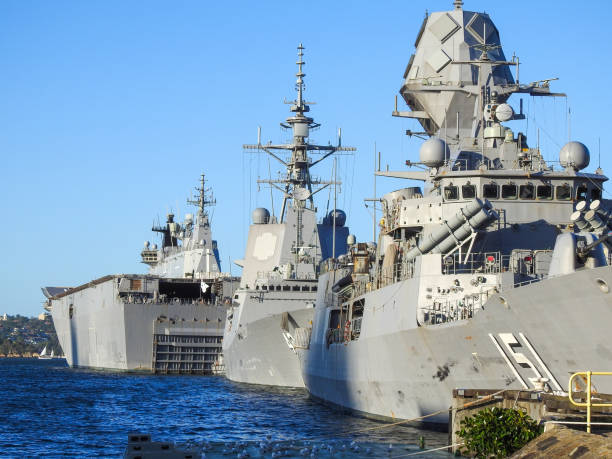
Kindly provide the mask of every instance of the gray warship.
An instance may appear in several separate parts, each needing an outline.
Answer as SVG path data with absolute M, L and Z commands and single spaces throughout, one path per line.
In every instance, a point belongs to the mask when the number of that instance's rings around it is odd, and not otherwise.
M 497 29 L 488 15 L 464 10 L 462 1 L 454 1 L 454 10 L 427 15 L 417 36 L 416 49 L 407 66 L 400 93 L 411 111 L 393 111 L 394 116 L 418 119 L 424 130 L 419 162 L 406 161 L 410 169 L 402 171 L 379 171 L 376 175 L 422 181 L 425 188 L 409 186 L 380 197 L 383 214 L 377 244 L 350 244 L 348 253 L 326 263 L 320 277 L 310 342 L 298 349 L 305 387 L 316 398 L 374 418 L 446 424 L 453 389 L 543 389 L 561 393 L 567 390 L 569 374 L 578 371 L 606 371 L 612 369 L 612 295 L 612 270 L 609 262 L 612 201 L 602 199 L 603 184 L 607 179 L 599 168 L 593 173 L 581 172 L 589 163 L 589 150 L 580 142 L 569 142 L 560 150 L 558 163 L 546 162 L 539 148 L 530 147 L 524 134 L 516 134 L 502 123 L 523 118 L 522 110 L 516 112 L 507 101 L 512 94 L 551 97 L 550 79 L 527 84 L 519 83 L 518 59 L 506 60 Z M 596 391 L 612 393 L 612 381 L 595 380 Z
M 298 46 L 297 99 L 291 103 L 291 116 L 280 126 L 292 132 L 292 143 L 276 145 L 261 142 L 259 133 L 257 145 L 245 145 L 244 149 L 264 152 L 286 167 L 286 175 L 257 181 L 280 190 L 283 194 L 280 215 L 276 218 L 272 202 L 272 216 L 266 208 L 256 208 L 253 213 L 253 223 L 250 227 L 244 259 L 236 262 L 243 268 L 240 286 L 235 292 L 233 306 L 228 312 L 223 342 L 226 376 L 233 381 L 268 385 L 304 387 L 296 350 L 307 341 L 316 295 L 319 263 L 337 253 L 344 253 L 347 249 L 348 228 L 344 226 L 346 218 L 345 212 L 333 208 L 319 224 L 313 195 L 332 185 L 336 186 L 335 180 L 325 181 L 311 176 L 311 169 L 320 162 L 338 152 L 354 151 L 354 147 L 342 147 L 339 134 L 337 145 L 316 145 L 309 142 L 310 132 L 320 126 L 304 114 L 309 112 L 309 102 L 304 101 L 303 45 Z M 310 152 L 321 154 L 316 160 L 311 157 Z M 289 152 L 286 158 L 281 152 Z
M 215 204 L 202 174 L 196 198 L 187 201 L 197 207 L 197 215 L 186 214 L 183 224 L 174 221 L 174 215 L 169 214 L 165 226 L 153 226 L 152 230 L 162 234 L 161 247 L 146 242 L 141 254 L 141 261 L 149 266 L 149 274 L 121 274 L 105 276 L 74 288 L 42 288 L 47 299 L 45 308 L 51 312 L 55 329 L 68 364 L 72 367 L 164 373 L 210 374 L 223 372 L 221 345 L 227 306 L 239 281 L 220 271 L 218 250 L 212 236 L 207 207 Z

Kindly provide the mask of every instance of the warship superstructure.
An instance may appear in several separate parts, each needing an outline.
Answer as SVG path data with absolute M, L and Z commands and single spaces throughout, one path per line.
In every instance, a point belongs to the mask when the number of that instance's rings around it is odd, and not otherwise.
M 320 126 L 305 114 L 309 112 L 309 103 L 304 100 L 303 46 L 298 46 L 297 99 L 291 103 L 291 116 L 280 126 L 292 132 L 292 143 L 275 145 L 270 143 L 262 144 L 259 137 L 257 145 L 244 145 L 245 149 L 265 152 L 286 167 L 286 175 L 258 181 L 280 190 L 283 194 L 280 215 L 276 218 L 273 205 L 271 214 L 266 208 L 256 208 L 253 213 L 253 223 L 250 227 L 244 259 L 237 262 L 243 268 L 240 286 L 235 293 L 233 305 L 228 312 L 223 344 L 227 378 L 235 381 L 270 385 L 304 387 L 296 350 L 307 341 L 316 296 L 318 271 L 320 261 L 346 251 L 348 228 L 344 226 L 346 217 L 344 212 L 334 207 L 319 224 L 313 195 L 332 185 L 336 186 L 335 180 L 325 181 L 311 176 L 311 168 L 339 151 L 353 151 L 354 147 L 342 147 L 339 134 L 337 145 L 317 145 L 309 142 L 310 132 Z M 310 153 L 319 153 L 320 157 L 313 159 Z
M 195 199 L 188 199 L 187 203 L 196 206 L 198 210 L 195 220 L 193 214 L 185 214 L 183 225 L 173 221 L 175 216 L 171 213 L 167 215 L 167 221 L 165 226 L 156 225 L 152 227 L 152 231 L 162 234 L 162 246 L 158 249 L 156 245 L 153 246 L 147 241 L 141 254 L 142 262 L 149 265 L 149 274 L 165 277 L 184 278 L 213 278 L 218 277 L 220 270 L 220 262 L 217 241 L 213 240 L 209 218 L 206 208 L 216 204 L 216 200 L 212 196 L 211 190 L 205 187 L 205 174 L 201 174 L 200 187 L 196 189 L 198 193 Z
M 516 112 L 507 101 L 512 94 L 553 97 L 548 79 L 524 85 L 518 81 L 518 59 L 506 60 L 497 29 L 488 15 L 464 10 L 462 1 L 454 1 L 454 10 L 426 15 L 399 91 L 411 111 L 393 111 L 394 116 L 418 119 L 428 139 L 421 144 L 419 162 L 406 161 L 411 170 L 381 171 L 376 175 L 423 181 L 425 188 L 409 186 L 384 195 L 380 200 L 383 213 L 377 244 L 350 244 L 349 251 L 321 273 L 310 342 L 298 349 L 306 388 L 314 397 L 368 416 L 446 424 L 453 389 L 544 389 L 559 392 L 566 390 L 570 373 L 580 370 L 606 371 L 612 368 L 612 343 L 609 330 L 612 323 L 612 270 L 609 264 L 612 201 L 602 199 L 603 184 L 607 179 L 599 168 L 593 173 L 582 172 L 589 164 L 589 150 L 580 142 L 569 142 L 559 152 L 559 163 L 546 162 L 539 148 L 529 147 L 525 134 L 515 133 L 503 123 L 524 118 L 522 109 Z M 612 383 L 604 378 L 595 382 L 597 391 L 612 393 Z
M 47 297 L 46 309 L 50 310 L 59 341 L 68 363 L 72 367 L 168 373 L 190 373 L 209 374 L 223 371 L 221 346 L 227 306 L 239 281 L 221 272 L 216 242 L 212 237 L 207 207 L 215 203 L 205 185 L 202 174 L 196 199 L 187 201 L 197 207 L 197 215 L 187 214 L 182 225 L 174 221 L 174 215 L 169 214 L 165 226 L 154 226 L 151 230 L 162 234 L 161 248 L 146 242 L 140 258 L 151 268 L 149 274 L 121 274 L 105 276 L 77 287 L 59 291 L 48 288 L 42 289 Z

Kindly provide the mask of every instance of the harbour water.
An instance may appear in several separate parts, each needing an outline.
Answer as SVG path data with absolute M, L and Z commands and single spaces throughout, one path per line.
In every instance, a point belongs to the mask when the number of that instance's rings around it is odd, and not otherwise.
M 189 376 L 160 376 L 78 370 L 68 369 L 64 360 L 0 359 L 0 457 L 121 457 L 126 446 L 128 432 L 140 432 L 150 434 L 153 440 L 202 445 L 210 441 L 205 457 L 237 457 L 231 450 L 236 441 L 251 448 L 251 457 L 271 457 L 271 452 L 258 454 L 258 445 L 266 440 L 286 452 L 286 457 L 299 457 L 302 445 L 317 446 L 317 457 L 403 457 L 422 451 L 419 447 L 419 437 L 424 437 L 426 450 L 444 446 L 448 441 L 448 434 L 402 426 L 388 427 L 376 422 L 344 414 L 311 400 L 305 390 L 269 388 L 233 383 L 222 377 Z M 415 457 L 451 457 L 447 452 L 429 452 Z M 350 449 L 352 442 L 360 447 L 358 453 Z

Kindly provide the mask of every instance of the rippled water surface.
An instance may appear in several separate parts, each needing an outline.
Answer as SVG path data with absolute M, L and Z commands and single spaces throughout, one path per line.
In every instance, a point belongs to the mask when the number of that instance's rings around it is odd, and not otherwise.
M 418 446 L 420 435 L 424 437 L 427 449 L 445 446 L 449 440 L 447 434 L 404 427 L 382 428 L 382 424 L 341 413 L 311 400 L 306 391 L 298 389 L 278 389 L 232 383 L 221 377 L 189 376 L 161 376 L 114 373 L 69 369 L 63 360 L 0 359 L 0 456 L 90 457 L 94 456 L 121 457 L 126 447 L 128 432 L 151 433 L 153 441 L 169 441 L 201 445 L 211 441 L 205 457 L 236 457 L 239 452 L 249 449 L 251 457 L 270 457 L 276 449 L 275 457 L 299 457 L 309 455 L 303 447 L 315 448 L 315 457 L 403 457 L 421 451 Z M 416 455 L 412 457 L 451 457 L 446 453 L 437 452 Z M 261 442 L 270 444 L 268 450 L 260 448 Z M 359 453 L 350 449 L 359 446 Z

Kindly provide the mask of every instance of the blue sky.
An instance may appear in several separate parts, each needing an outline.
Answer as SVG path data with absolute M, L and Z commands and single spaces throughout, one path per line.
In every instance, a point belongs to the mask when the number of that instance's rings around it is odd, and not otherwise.
M 433 11 L 452 9 L 452 0 L 297 2 L 106 1 L 102 2 L 3 0 L 0 4 L 0 208 L 1 214 L 0 313 L 35 315 L 42 311 L 41 285 L 77 285 L 110 273 L 145 272 L 138 256 L 145 240 L 157 241 L 149 228 L 170 210 L 181 215 L 190 211 L 185 201 L 202 171 L 206 174 L 218 200 L 213 212 L 213 232 L 219 243 L 224 271 L 229 271 L 229 260 L 242 258 L 252 208 L 269 204 L 269 190 L 256 191 L 255 179 L 267 176 L 268 159 L 241 151 L 242 144 L 256 142 L 257 126 L 262 126 L 262 140 L 283 141 L 287 136 L 278 128 L 289 112 L 282 100 L 294 98 L 296 45 L 305 43 L 307 98 L 317 102 L 310 113 L 323 125 L 312 139 L 321 143 L 333 142 L 341 126 L 344 144 L 357 147 L 357 154 L 339 159 L 339 171 L 343 184 L 338 206 L 348 212 L 348 224 L 360 240 L 371 240 L 371 217 L 362 200 L 371 196 L 374 143 L 391 169 L 403 169 L 405 160 L 417 158 L 420 140 L 404 136 L 405 130 L 417 128 L 412 121 L 392 118 L 393 101 L 426 9 Z M 601 137 L 602 167 L 610 173 L 610 60 L 609 35 L 612 15 L 608 1 L 582 3 L 554 0 L 501 2 L 467 0 L 463 9 L 489 12 L 498 27 L 507 57 L 516 51 L 521 60 L 521 82 L 557 77 L 553 90 L 569 93 L 568 99 L 524 101 L 530 118 L 528 135 L 533 146 L 538 125 L 544 157 L 554 160 L 567 138 L 566 105 L 572 108 L 572 138 L 590 146 L 592 171 L 597 167 L 598 141 Z M 381 178 L 376 181 L 379 193 L 407 185 L 400 181 Z M 331 161 L 317 166 L 316 175 L 330 177 Z M 527 122 L 514 122 L 513 131 L 526 130 Z M 327 196 L 321 195 L 318 207 L 325 208 Z

